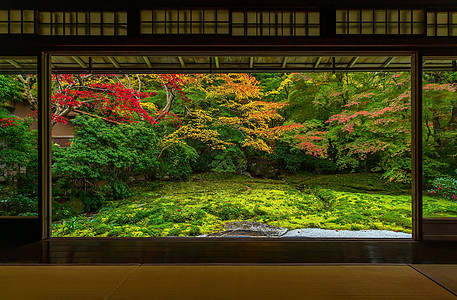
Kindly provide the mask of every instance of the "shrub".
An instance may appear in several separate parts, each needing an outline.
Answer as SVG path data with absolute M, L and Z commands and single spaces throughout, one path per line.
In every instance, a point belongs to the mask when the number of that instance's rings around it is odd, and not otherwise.
M 31 216 L 37 215 L 38 207 L 38 199 L 36 196 L 32 197 L 20 194 L 15 194 L 17 195 L 12 195 L 4 198 L 0 198 L 0 215 L 6 216 L 10 215 L 15 216 Z
M 24 176 L 28 174 L 35 174 L 37 170 L 37 147 L 36 130 L 30 131 L 30 119 L 21 119 L 9 115 L 9 113 L 6 109 L 0 108 L 0 167 L 0 177 L 2 177 L 10 184 L 17 182 L 17 188 L 22 188 L 23 184 L 26 182 Z M 26 172 L 20 172 L 22 168 L 26 168 Z
M 158 153 L 158 138 L 154 128 L 150 124 L 143 122 L 128 124 L 109 124 L 102 119 L 85 116 L 78 116 L 73 122 L 76 126 L 75 137 L 68 148 L 54 147 L 53 156 L 54 161 L 53 168 L 53 174 L 58 179 L 58 183 L 75 193 L 79 193 L 86 207 L 86 211 L 94 210 L 105 200 L 127 198 L 130 194 L 128 184 L 130 177 L 137 174 L 143 174 L 148 178 L 154 177 L 159 170 Z M 72 179 L 83 179 L 90 186 L 90 191 L 86 193 L 71 186 Z
M 306 151 L 291 147 L 291 146 L 285 143 L 278 143 L 278 144 L 273 154 L 271 155 L 272 159 L 278 163 L 285 169 L 289 171 L 293 171 L 304 170 L 310 171 L 318 173 L 333 173 L 339 169 L 336 163 L 329 159 L 315 157 L 306 153 Z
M 36 133 L 36 130 L 30 130 L 30 119 L 20 119 L 14 116 L 10 116 L 8 111 L 0 107 L 0 177 L 3 181 L 0 187 L 0 215 L 36 215 L 38 210 L 37 199 L 37 193 L 38 189 L 37 182 L 38 159 Z
M 213 161 L 209 164 L 212 170 L 218 172 L 238 172 L 242 171 L 245 167 L 246 163 L 246 159 L 244 154 L 239 147 L 229 147 L 221 152 L 221 153 L 215 156 Z
M 433 180 L 432 183 L 433 188 L 427 192 L 433 195 L 441 196 L 448 199 L 457 200 L 457 179 L 449 177 L 441 177 Z
M 53 199 L 52 208 L 52 212 L 53 214 L 52 219 L 53 221 L 57 221 L 65 219 L 69 219 L 82 213 L 84 208 L 84 205 L 79 199 L 73 198 L 69 200 L 64 202 L 55 201 L 60 199 Z
M 197 160 L 198 154 L 195 149 L 184 142 L 177 142 L 177 143 L 164 150 L 160 158 L 160 172 L 161 176 L 168 176 L 175 179 L 180 179 L 184 178 L 188 176 L 192 173 L 192 165 Z

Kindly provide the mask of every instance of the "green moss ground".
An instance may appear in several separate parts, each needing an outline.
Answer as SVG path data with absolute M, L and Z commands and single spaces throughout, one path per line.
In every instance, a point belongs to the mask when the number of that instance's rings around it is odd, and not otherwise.
M 390 230 L 411 233 L 411 197 L 409 191 L 401 184 L 383 183 L 378 174 L 346 174 L 328 175 L 298 174 L 282 176 L 277 180 L 252 178 L 245 176 L 226 174 L 209 173 L 194 175 L 184 182 L 156 182 L 147 187 L 135 187 L 134 196 L 124 200 L 108 202 L 94 215 L 89 217 L 85 215 L 53 223 L 53 236 L 94 237 L 149 237 L 172 236 L 193 236 L 221 231 L 226 222 L 239 220 L 260 222 L 291 229 L 308 228 L 318 228 L 340 230 Z M 424 196 L 424 213 L 425 217 L 438 216 L 457 217 L 457 203 L 444 199 Z

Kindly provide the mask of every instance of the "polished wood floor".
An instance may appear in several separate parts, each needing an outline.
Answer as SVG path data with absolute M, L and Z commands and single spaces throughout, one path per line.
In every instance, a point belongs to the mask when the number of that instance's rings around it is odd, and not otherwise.
M 457 265 L 426 265 L 427 269 L 419 270 L 422 265 L 354 265 L 262 266 L 237 266 L 229 265 L 207 266 L 150 265 L 87 266 L 80 265 L 0 266 L 0 299 L 26 300 L 33 299 L 53 300 L 55 299 L 76 300 L 106 299 L 110 300 L 189 299 L 207 300 L 244 299 L 272 299 L 276 300 L 301 299 L 400 299 L 422 300 L 456 299 L 457 285 Z
M 48 300 L 59 299 L 106 299 L 110 300 L 127 299 L 196 299 L 200 300 L 215 299 L 379 299 L 457 299 L 457 242 L 416 242 L 409 240 L 300 240 L 248 239 L 182 239 L 178 238 L 146 239 L 56 239 L 30 243 L 0 245 L 0 299 L 44 299 Z
M 58 238 L 19 245 L 0 245 L 0 264 L 143 264 L 147 263 L 162 264 L 311 264 L 339 264 L 343 263 L 396 264 L 457 264 L 457 242 L 416 242 L 408 240 L 285 240 L 249 239 L 182 239 L 178 238 L 148 239 L 73 239 Z

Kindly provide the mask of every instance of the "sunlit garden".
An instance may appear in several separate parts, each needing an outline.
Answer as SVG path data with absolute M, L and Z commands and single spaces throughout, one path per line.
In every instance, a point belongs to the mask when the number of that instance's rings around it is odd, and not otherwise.
M 216 237 L 227 236 L 306 237 L 305 230 L 322 229 L 337 232 L 379 231 L 382 238 L 384 232 L 410 234 L 412 230 L 411 211 L 411 101 L 409 73 L 356 72 L 350 73 L 301 73 L 207 74 L 53 75 L 52 91 L 52 137 L 53 215 L 52 234 L 56 237 L 156 237 L 179 236 Z M 32 216 L 37 214 L 37 91 L 35 75 L 0 75 L 0 216 Z M 431 72 L 424 74 L 423 96 L 424 110 L 423 121 L 424 217 L 457 217 L 457 72 Z M 27 107 L 27 114 L 18 115 L 18 107 Z

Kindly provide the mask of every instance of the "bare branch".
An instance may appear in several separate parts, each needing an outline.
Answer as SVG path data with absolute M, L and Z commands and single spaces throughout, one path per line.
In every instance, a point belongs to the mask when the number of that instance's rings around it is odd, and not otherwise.
M 138 82 L 138 92 L 142 91 L 141 90 L 141 80 L 138 74 L 136 74 L 136 75 Z
M 25 79 L 23 75 L 17 75 L 17 76 L 23 85 L 25 93 L 25 96 L 32 110 L 37 110 L 38 108 L 38 103 L 37 99 L 33 96 L 32 91 L 32 85 L 31 76 L 29 75 L 25 75 Z

